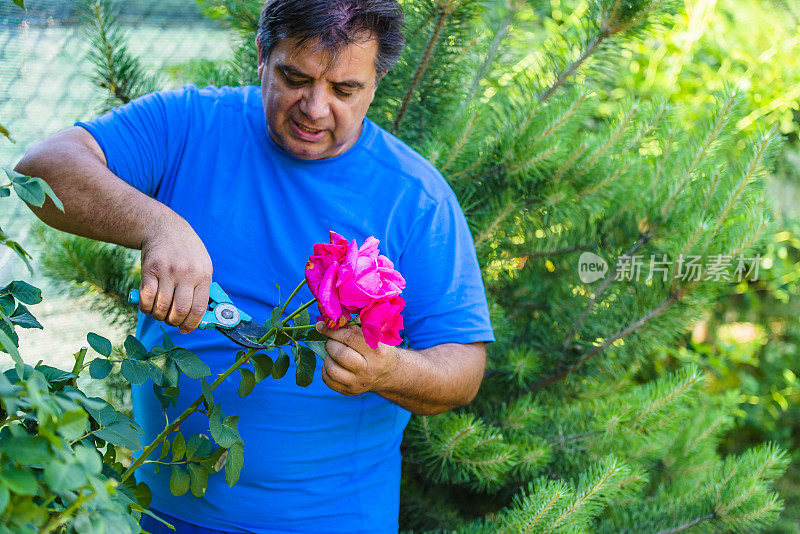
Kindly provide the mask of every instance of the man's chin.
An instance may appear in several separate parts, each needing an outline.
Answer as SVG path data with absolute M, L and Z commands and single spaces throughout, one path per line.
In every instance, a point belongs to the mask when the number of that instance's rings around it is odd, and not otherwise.
M 317 143 L 295 138 L 294 136 L 290 135 L 286 137 L 279 137 L 273 136 L 273 139 L 277 145 L 290 154 L 301 159 L 305 159 L 312 160 L 325 158 L 324 154 L 327 146 L 322 143 Z

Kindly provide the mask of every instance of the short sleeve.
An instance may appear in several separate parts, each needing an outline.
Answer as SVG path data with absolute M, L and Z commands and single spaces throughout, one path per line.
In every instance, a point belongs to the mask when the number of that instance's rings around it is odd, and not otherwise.
M 188 84 L 179 89 L 152 92 L 88 121 L 78 121 L 74 125 L 83 127 L 95 138 L 105 155 L 109 169 L 123 180 L 149 196 L 155 197 L 163 178 L 174 172 L 186 142 L 190 121 L 188 115 L 187 104 L 192 92 L 197 93 L 197 88 L 192 84 Z
M 465 218 L 455 196 L 451 195 L 430 207 L 414 224 L 397 266 L 407 283 L 402 295 L 407 303 L 404 312 L 404 333 L 411 348 L 419 350 L 443 343 L 466 343 L 494 341 L 485 293 L 473 241 Z

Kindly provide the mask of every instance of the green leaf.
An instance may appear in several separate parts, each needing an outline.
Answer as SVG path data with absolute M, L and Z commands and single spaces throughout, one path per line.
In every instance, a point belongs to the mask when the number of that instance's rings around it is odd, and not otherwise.
M 117 421 L 95 432 L 95 436 L 106 441 L 133 451 L 142 449 L 141 439 L 134 426 L 126 421 Z
M 111 354 L 112 349 L 112 345 L 110 341 L 106 338 L 95 333 L 91 332 L 87 334 L 87 341 L 91 348 L 100 354 L 108 358 Z
M 244 398 L 252 392 L 254 388 L 256 381 L 255 377 L 252 371 L 248 369 L 243 367 L 239 367 L 240 379 L 240 383 L 238 393 L 240 398 Z
M 190 378 L 198 379 L 212 374 L 208 365 L 200 359 L 198 355 L 184 348 L 175 348 L 168 353 L 171 358 L 175 361 L 181 372 Z
M 160 354 L 153 357 L 148 360 L 150 375 L 154 383 L 161 387 L 166 388 L 177 385 L 180 377 L 180 373 L 175 361 L 164 354 Z
M 306 308 L 297 314 L 293 319 L 295 326 L 305 326 L 310 325 L 310 321 L 308 309 Z
M 24 364 L 19 352 L 16 344 L 8 335 L 3 328 L 0 328 L 0 348 L 6 352 L 10 354 L 15 363 L 19 366 L 23 366 Z M 0 326 L 4 325 L 6 323 L 2 323 Z
M 214 407 L 209 417 L 209 428 L 212 436 L 218 445 L 225 448 L 229 448 L 235 443 L 241 440 L 238 430 L 238 416 L 233 416 L 227 417 L 222 421 L 222 411 L 221 406 L 218 402 Z
M 79 408 L 77 410 L 69 411 L 62 414 L 58 421 L 57 432 L 66 439 L 71 441 L 76 439 L 83 435 L 86 431 L 89 423 L 87 414 L 83 409 Z
M 280 317 L 280 309 L 281 308 L 277 307 L 272 310 L 270 317 L 270 323 L 268 327 L 269 328 L 270 328 L 280 323 L 281 318 Z
M 329 338 L 325 336 L 319 332 L 315 329 L 310 329 L 307 334 L 306 339 L 308 341 L 319 341 L 326 342 Z
M 321 341 L 312 341 L 306 340 L 305 345 L 313 352 L 319 356 L 324 360 L 328 356 L 327 352 L 325 348 L 325 342 Z
M 134 489 L 131 490 L 137 500 L 139 505 L 145 508 L 149 508 L 151 504 L 152 494 L 147 485 L 143 482 L 139 482 Z
M 26 304 L 32 305 L 40 303 L 42 301 L 41 290 L 23 281 L 18 280 L 10 283 L 0 290 L 0 295 L 5 294 L 11 294 L 18 300 Z
M 296 344 L 292 347 L 296 368 L 296 384 L 302 387 L 306 387 L 312 383 L 316 364 L 316 355 L 306 347 Z
M 149 364 L 146 362 L 129 359 L 124 359 L 121 365 L 121 371 L 124 377 L 133 384 L 140 385 L 147 381 L 149 374 Z
M 53 492 L 58 493 L 62 493 L 79 488 L 85 483 L 86 477 L 81 466 L 76 464 L 68 464 L 58 461 L 52 461 L 45 467 L 44 474 L 44 480 Z
M 164 332 L 162 346 L 168 351 L 173 349 L 176 348 L 174 344 L 169 336 L 166 332 Z
M 36 495 L 38 492 L 38 486 L 36 478 L 33 473 L 12 467 L 6 467 L 6 469 L 0 473 L 0 481 L 4 482 L 12 492 L 18 495 Z M 49 465 L 53 465 L 54 462 Z
M 209 475 L 208 470 L 201 466 L 196 464 L 189 464 L 188 467 L 190 479 L 190 489 L 193 495 L 198 498 L 203 496 L 206 490 L 208 483 L 208 477 Z
M 0 297 L 0 311 L 3 311 L 6 315 L 10 314 L 14 311 L 16 306 L 16 302 L 13 296 L 9 294 L 2 294 Z
M 4 126 L 0 124 L 0 135 L 2 135 L 8 139 L 9 141 L 14 142 L 10 135 L 9 131 Z M 12 0 L 13 2 L 19 6 L 25 8 L 21 5 L 22 1 L 23 0 Z M 0 513 L 2 513 L 2 510 L 0 510 Z
M 49 443 L 45 438 L 38 436 L 25 435 L 17 437 L 11 437 L 2 441 L 2 453 L 12 460 L 23 465 L 29 466 L 46 464 L 53 459 L 53 455 L 50 451 L 49 447 Z
M 6 240 L 3 244 L 14 251 L 17 255 L 25 264 L 29 273 L 33 276 L 33 269 L 29 259 L 32 259 L 32 256 L 25 251 L 24 248 L 15 241 L 10 240 Z
M 23 9 L 25 9 L 24 2 L 24 0 L 12 0 L 14 4 Z
M 189 437 L 186 446 L 186 456 L 187 460 L 191 460 L 194 456 L 202 457 L 207 456 L 213 451 L 213 445 L 210 439 L 206 436 L 202 434 L 196 433 Z
M 273 378 L 278 379 L 282 378 L 286 373 L 290 364 L 290 361 L 287 354 L 283 350 L 282 348 L 279 348 L 279 357 L 275 360 L 272 371 Z
M 184 494 L 189 490 L 190 484 L 190 476 L 188 471 L 180 465 L 173 465 L 170 480 L 170 490 L 173 495 L 180 496 Z
M 2 515 L 6 509 L 10 501 L 10 492 L 7 486 L 0 484 L 0 515 Z
M 102 464 L 102 460 L 98 451 L 93 447 L 89 447 L 81 444 L 75 447 L 75 457 L 82 467 L 85 474 L 95 476 L 101 474 Z
M 96 358 L 92 360 L 89 366 L 89 371 L 91 378 L 96 379 L 103 379 L 107 377 L 112 369 L 112 363 L 108 359 L 104 358 Z
M 169 452 L 170 448 L 170 442 L 167 438 L 162 443 L 161 452 L 159 456 L 159 460 L 164 458 L 165 457 L 166 457 Z
M 43 327 L 33 315 L 28 311 L 26 307 L 21 304 L 19 304 L 16 309 L 10 317 L 10 319 L 13 323 L 22 328 L 34 328 L 43 329 Z
M 172 462 L 176 462 L 182 459 L 186 451 L 186 442 L 184 437 L 179 431 L 173 439 L 172 444 Z
M 48 383 L 52 386 L 58 386 L 70 381 L 75 378 L 77 378 L 77 375 L 69 371 L 65 371 L 54 367 L 42 364 L 38 364 L 33 368 L 37 371 L 40 372 Z
M 170 406 L 176 406 L 179 392 L 177 387 L 173 386 L 165 388 L 160 387 L 154 383 L 153 388 L 154 393 L 162 406 L 162 408 L 166 410 Z
M 65 212 L 63 204 L 49 185 L 46 181 L 40 178 L 36 177 L 32 177 L 32 181 L 36 181 L 43 192 L 52 200 L 55 205 L 63 214 L 64 210 Z
M 214 402 L 212 392 L 210 385 L 205 378 L 201 378 L 201 386 L 205 403 L 208 409 L 210 409 L 214 406 Z
M 22 180 L 13 182 L 13 187 L 18 197 L 28 204 L 39 207 L 43 205 L 46 198 L 45 193 L 39 181 L 33 180 Z
M 225 466 L 225 476 L 228 486 L 231 487 L 238 481 L 243 464 L 243 447 L 242 443 L 238 442 L 232 445 L 228 451 Z
M 143 360 L 147 359 L 148 352 L 142 343 L 132 335 L 128 335 L 124 343 L 125 351 L 129 358 L 139 360 Z
M 273 365 L 272 359 L 264 353 L 257 353 L 250 357 L 255 369 L 255 380 L 260 383 L 264 378 L 268 377 L 272 373 Z

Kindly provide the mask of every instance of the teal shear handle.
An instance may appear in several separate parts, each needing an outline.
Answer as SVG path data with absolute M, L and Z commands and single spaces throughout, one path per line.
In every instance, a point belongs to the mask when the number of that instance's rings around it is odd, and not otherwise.
M 250 337 L 262 338 L 267 332 L 266 328 L 252 321 L 251 317 L 234 305 L 229 297 L 216 282 L 211 282 L 208 307 L 198 327 L 205 330 L 216 329 L 238 344 L 250 348 L 267 348 L 268 344 L 259 344 L 252 341 Z M 131 288 L 127 299 L 130 304 L 138 305 L 140 300 L 140 290 Z

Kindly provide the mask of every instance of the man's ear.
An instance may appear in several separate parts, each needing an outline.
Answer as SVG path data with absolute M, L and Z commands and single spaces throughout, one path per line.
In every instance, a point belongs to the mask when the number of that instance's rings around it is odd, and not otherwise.
M 264 62 L 262 56 L 262 51 L 257 35 L 255 39 L 255 44 L 257 49 L 258 57 L 257 69 L 257 73 L 259 80 L 261 80 L 264 67 Z
M 388 72 L 384 72 L 380 73 L 377 73 L 375 80 L 374 87 L 377 88 L 378 84 L 387 73 Z

